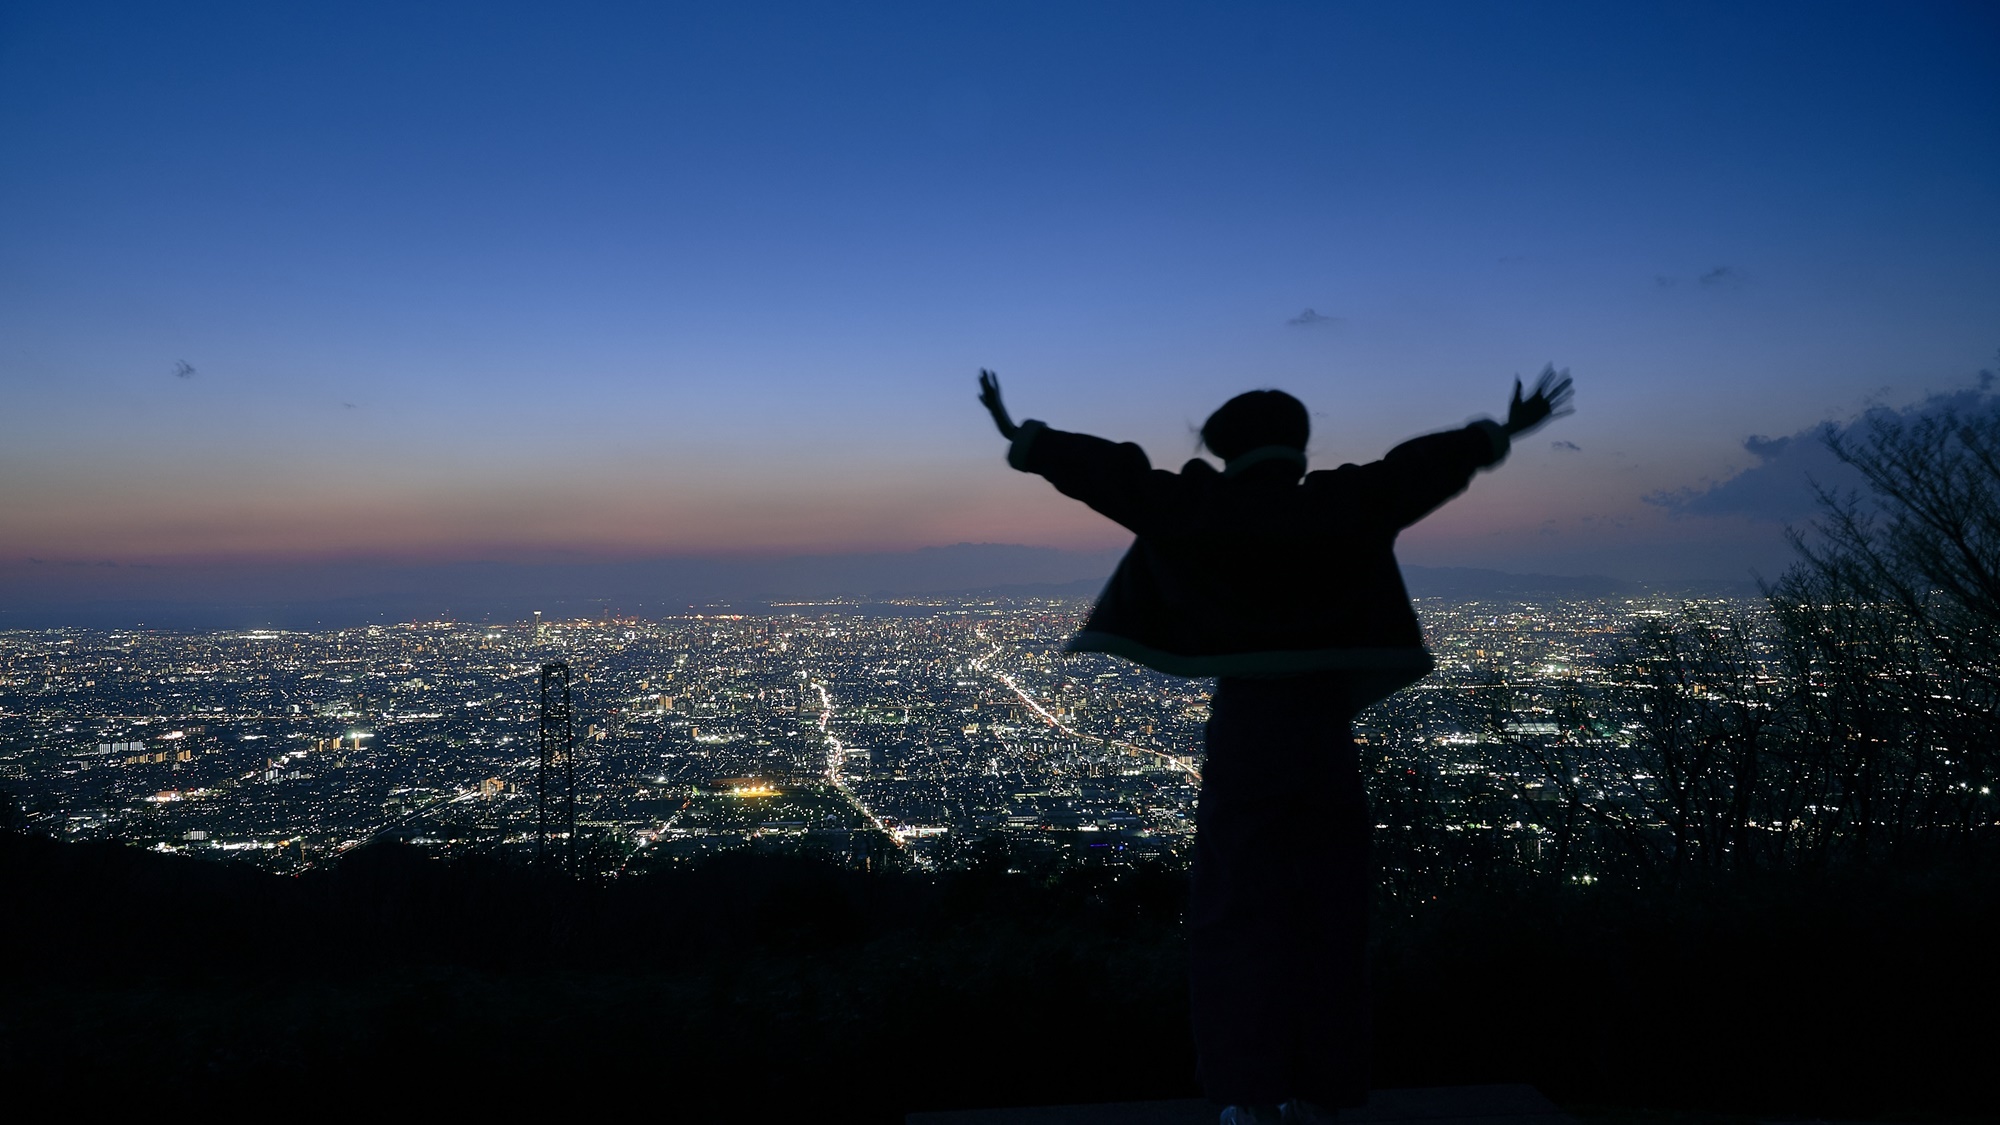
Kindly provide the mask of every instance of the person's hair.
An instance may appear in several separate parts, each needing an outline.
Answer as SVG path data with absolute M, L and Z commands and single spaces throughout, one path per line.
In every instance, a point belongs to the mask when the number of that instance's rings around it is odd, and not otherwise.
M 1201 445 L 1226 461 L 1263 446 L 1280 445 L 1304 451 L 1309 438 L 1310 426 L 1308 411 L 1302 402 L 1286 392 L 1271 389 L 1249 391 L 1235 396 L 1214 412 L 1200 429 Z

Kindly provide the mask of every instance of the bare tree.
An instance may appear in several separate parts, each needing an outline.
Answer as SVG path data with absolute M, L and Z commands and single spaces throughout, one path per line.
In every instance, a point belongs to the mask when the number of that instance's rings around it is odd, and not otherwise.
M 1982 397 L 1917 412 L 1876 411 L 1847 433 L 1829 431 L 1824 440 L 1866 483 L 1865 495 L 1819 491 L 1821 515 L 1809 530 L 1792 535 L 1800 561 L 1766 593 L 1782 627 L 1801 728 L 1795 751 L 1805 851 L 1818 857 L 1885 858 L 1987 843 L 1999 811 L 1991 793 L 2000 759 L 2000 402 Z
M 1819 489 L 1820 516 L 1792 537 L 1799 559 L 1780 580 L 1765 587 L 1768 614 L 1715 603 L 1693 603 L 1635 626 L 1603 680 L 1550 688 L 1510 684 L 1496 673 L 1463 694 L 1460 720 L 1479 733 L 1483 780 L 1395 777 L 1382 807 L 1403 830 L 1404 866 L 1440 885 L 1525 873 L 1560 880 L 1595 877 L 1658 885 L 1773 868 L 1813 868 L 1978 857 L 2000 840 L 2000 592 L 2000 398 L 1967 395 L 1904 412 L 1877 411 L 1844 433 L 1829 429 L 1823 440 L 1866 484 L 1857 495 Z

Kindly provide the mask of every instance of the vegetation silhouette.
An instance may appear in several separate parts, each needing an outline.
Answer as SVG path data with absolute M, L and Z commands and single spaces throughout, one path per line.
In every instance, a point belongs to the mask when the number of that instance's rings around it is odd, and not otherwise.
M 1641 624 L 1624 637 L 1619 663 L 1600 685 L 1571 684 L 1546 719 L 1566 733 L 1629 732 L 1615 753 L 1569 740 L 1522 737 L 1516 722 L 1527 685 L 1494 677 L 1469 697 L 1467 724 L 1481 731 L 1488 775 L 1520 779 L 1486 792 L 1480 824 L 1542 823 L 1552 831 L 1527 854 L 1506 858 L 1552 879 L 1587 878 L 1646 889 L 1758 872 L 1921 871 L 1992 864 L 2000 839 L 2000 572 L 2000 400 L 1984 396 L 1938 410 L 1873 411 L 1847 432 L 1829 431 L 1823 439 L 1869 483 L 1864 494 L 1819 493 L 1820 517 L 1792 534 L 1799 562 L 1765 589 L 1767 614 L 1699 602 Z M 1440 825 L 1445 815 L 1419 784 L 1403 795 L 1411 821 Z M 1491 877 L 1482 864 L 1467 879 Z
M 423 1104 L 515 1109 L 637 1084 L 673 1103 L 677 1120 L 733 1120 L 745 1102 L 818 1120 L 890 1122 L 917 1108 L 1191 1097 L 1193 1050 L 1186 1034 L 1185 873 L 1163 868 L 1022 870 L 996 839 L 964 870 L 858 872 L 818 858 L 742 853 L 616 878 L 573 881 L 476 853 L 445 860 L 400 842 L 363 846 L 333 868 L 292 878 L 225 863 L 12 833 L 0 837 L 0 878 L 11 917 L 0 938 L 0 1078 L 17 1097 L 89 1091 L 94 1105 L 173 1098 L 250 1106 L 313 1091 L 316 1104 L 373 1104 L 392 1088 Z M 1989 1102 L 1983 1063 L 2000 1042 L 1989 1021 L 1970 1019 L 2000 923 L 2000 879 L 1983 868 L 1754 875 L 1647 890 L 1553 882 L 1529 872 L 1418 904 L 1384 895 L 1375 928 L 1374 1082 L 1379 1086 L 1527 1080 L 1568 1102 L 1847 1116 L 1979 1113 Z

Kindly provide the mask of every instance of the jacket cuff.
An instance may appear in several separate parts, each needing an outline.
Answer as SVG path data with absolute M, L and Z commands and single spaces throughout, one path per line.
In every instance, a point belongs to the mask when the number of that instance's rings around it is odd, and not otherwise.
M 1502 425 L 1489 419 L 1482 419 L 1471 423 L 1471 427 L 1483 433 L 1491 444 L 1492 456 L 1486 463 L 1488 466 L 1496 464 L 1507 456 L 1511 447 L 1510 435 Z
M 1030 452 L 1038 436 L 1047 428 L 1046 424 L 1038 420 L 1029 419 L 1022 423 L 1008 450 L 1007 460 L 1011 467 L 1021 471 L 1030 471 L 1028 464 Z

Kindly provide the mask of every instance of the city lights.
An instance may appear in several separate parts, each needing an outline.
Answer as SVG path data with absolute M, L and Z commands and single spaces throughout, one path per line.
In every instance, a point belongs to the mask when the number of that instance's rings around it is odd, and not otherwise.
M 771 614 L 703 613 L 675 619 L 380 626 L 323 632 L 34 631 L 0 634 L 0 759 L 29 817 L 56 836 L 123 839 L 161 850 L 227 852 L 281 869 L 315 865 L 373 837 L 444 851 L 524 849 L 533 838 L 535 683 L 541 660 L 564 658 L 578 670 L 578 832 L 622 850 L 682 858 L 741 848 L 802 848 L 838 857 L 868 856 L 871 838 L 920 866 L 948 865 L 985 837 L 1052 862 L 1185 862 L 1192 831 L 1210 684 L 1156 674 L 1110 657 L 1061 652 L 1087 605 L 1076 600 L 929 600 L 868 609 L 851 605 L 774 607 Z M 1559 783 L 1602 800 L 1657 784 L 1645 771 L 1611 767 L 1634 728 L 1610 710 L 1561 713 L 1564 693 L 1612 688 L 1615 647 L 1631 623 L 1691 607 L 1648 600 L 1601 599 L 1519 603 L 1420 603 L 1440 670 L 1361 716 L 1355 727 L 1372 771 L 1434 778 L 1445 794 L 1511 784 L 1523 803 L 1503 817 L 1468 811 L 1449 828 L 1501 831 L 1534 848 L 1548 831 L 1536 817 Z M 1526 761 L 1534 746 L 1567 746 L 1577 765 L 1559 779 L 1540 776 Z M 1505 721 L 1486 722 L 1472 696 L 1496 682 L 1513 692 Z

